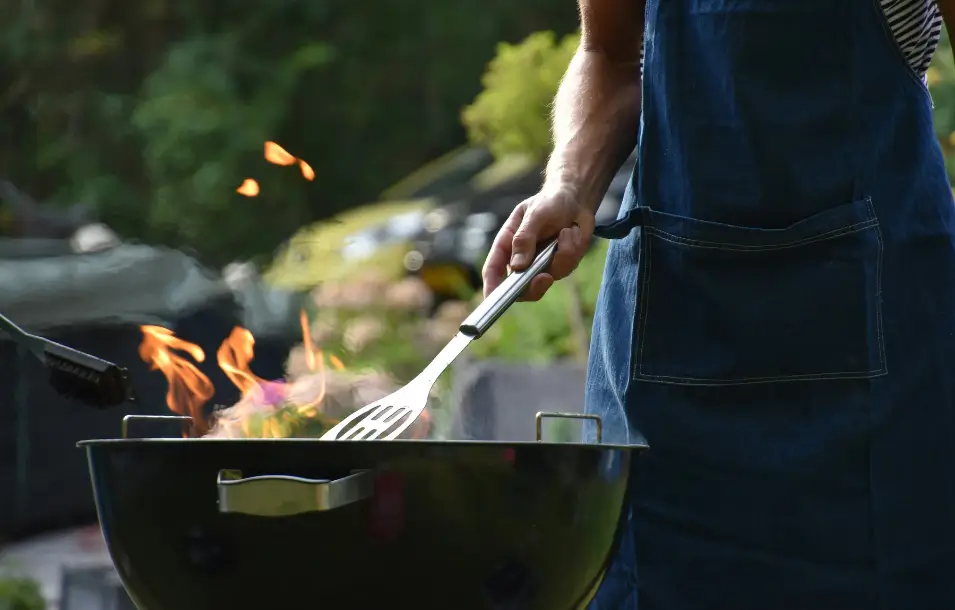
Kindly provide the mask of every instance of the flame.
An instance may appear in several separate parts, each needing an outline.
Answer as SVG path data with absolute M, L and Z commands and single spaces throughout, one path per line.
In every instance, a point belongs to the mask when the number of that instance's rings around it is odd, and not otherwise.
M 159 326 L 142 326 L 143 340 L 139 348 L 140 357 L 154 370 L 161 371 L 169 384 L 165 403 L 172 412 L 193 417 L 193 434 L 204 435 L 212 431 L 213 435 L 228 438 L 258 436 L 262 438 L 283 438 L 287 425 L 295 422 L 293 412 L 306 417 L 314 417 L 319 414 L 327 391 L 325 372 L 326 361 L 335 371 L 345 371 L 345 366 L 337 356 L 325 353 L 314 344 L 306 311 L 301 310 L 300 320 L 306 368 L 318 383 L 318 389 L 308 402 L 287 408 L 291 393 L 288 384 L 282 381 L 268 381 L 252 372 L 250 364 L 254 357 L 254 335 L 238 325 L 222 343 L 216 353 L 217 363 L 228 379 L 242 394 L 242 399 L 233 407 L 217 412 L 214 429 L 207 420 L 203 409 L 214 394 L 213 384 L 186 356 L 198 363 L 205 362 L 205 353 L 199 346 L 176 337 L 173 331 Z M 430 427 L 430 416 L 426 410 L 409 430 L 413 438 L 425 438 Z M 250 424 L 254 419 L 261 420 L 261 428 L 253 433 Z
M 268 140 L 264 145 L 264 158 L 270 163 L 281 166 L 290 166 L 298 163 L 302 176 L 307 180 L 312 182 L 315 178 L 315 174 L 314 170 L 307 162 L 302 159 L 298 158 L 290 153 L 277 143 Z M 260 187 L 257 181 L 247 177 L 236 190 L 237 193 L 249 197 L 255 197 L 259 195 L 260 191 Z
M 184 352 L 200 363 L 205 360 L 205 354 L 199 346 L 177 338 L 171 330 L 157 326 L 148 325 L 140 327 L 143 333 L 143 340 L 139 348 L 139 356 L 154 370 L 159 370 L 166 378 L 168 385 L 166 403 L 170 410 L 178 414 L 192 416 L 194 429 L 201 435 L 208 429 L 202 409 L 206 403 L 214 395 L 214 387 L 208 378 L 193 364 L 172 350 L 176 350 Z
M 313 181 L 315 177 L 315 173 L 311 166 L 305 161 L 300 159 L 299 164 L 301 172 L 304 178 L 309 181 Z
M 264 147 L 264 156 L 267 161 L 273 164 L 283 166 L 288 166 L 292 165 L 296 162 L 297 158 L 291 154 L 275 142 L 267 141 Z
M 307 415 L 311 415 L 317 413 L 317 407 L 324 399 L 326 391 L 326 387 L 324 369 L 324 356 L 321 350 L 316 348 L 312 340 L 307 313 L 303 309 L 300 312 L 300 322 L 303 340 L 303 346 L 305 353 L 306 366 L 310 372 L 318 374 L 321 381 L 319 389 L 315 397 L 308 403 L 299 407 L 299 412 Z
M 241 327 L 235 327 L 227 338 L 220 346 L 217 352 L 217 363 L 228 378 L 244 395 L 254 391 L 258 391 L 269 382 L 255 375 L 249 368 L 249 364 L 254 358 L 254 338 L 251 332 Z
M 254 197 L 258 195 L 260 191 L 260 188 L 257 182 L 253 179 L 246 178 L 243 182 L 236 190 L 237 193 L 249 197 Z

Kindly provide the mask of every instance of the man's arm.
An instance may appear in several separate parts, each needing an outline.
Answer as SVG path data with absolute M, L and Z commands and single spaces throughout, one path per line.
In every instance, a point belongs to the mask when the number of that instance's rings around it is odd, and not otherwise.
M 483 269 L 485 296 L 497 289 L 510 268 L 520 271 L 530 263 L 540 241 L 557 236 L 557 250 L 547 272 L 537 275 L 523 294 L 523 300 L 539 300 L 555 280 L 565 277 L 574 270 L 585 253 L 594 227 L 594 215 L 613 177 L 637 141 L 641 99 L 640 58 L 644 25 L 645 0 L 579 0 L 582 26 L 581 43 L 561 83 L 554 103 L 553 126 L 554 148 L 547 165 L 543 187 L 540 192 L 517 205 L 497 234 Z
M 644 29 L 645 0 L 579 0 L 582 30 L 581 43 L 563 79 L 554 103 L 553 120 L 554 149 L 546 168 L 545 188 L 569 188 L 575 192 L 578 202 L 593 210 L 598 206 L 615 173 L 635 146 L 637 139 L 641 102 L 640 58 Z

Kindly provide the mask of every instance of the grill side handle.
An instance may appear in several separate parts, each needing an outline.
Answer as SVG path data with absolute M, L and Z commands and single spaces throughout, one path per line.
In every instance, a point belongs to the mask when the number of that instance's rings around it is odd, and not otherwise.
M 267 475 L 244 478 L 239 470 L 225 469 L 219 471 L 217 481 L 219 513 L 241 514 L 264 517 L 282 517 L 315 512 L 325 512 L 356 503 L 372 496 L 374 492 L 374 480 L 372 470 L 358 470 L 345 477 L 333 480 L 323 479 L 310 479 L 285 475 Z
M 543 439 L 543 421 L 547 418 L 557 418 L 583 420 L 593 421 L 596 426 L 596 444 L 602 444 L 602 420 L 600 416 L 594 414 L 578 413 L 550 412 L 538 412 L 535 417 L 536 437 L 536 441 L 541 442 Z

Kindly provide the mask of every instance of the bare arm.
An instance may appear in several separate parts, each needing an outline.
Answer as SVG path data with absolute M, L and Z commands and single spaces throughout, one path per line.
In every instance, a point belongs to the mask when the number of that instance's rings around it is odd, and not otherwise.
M 557 250 L 548 270 L 534 278 L 523 296 L 523 300 L 538 300 L 555 281 L 565 277 L 574 270 L 585 253 L 594 228 L 594 215 L 611 180 L 637 141 L 641 99 L 640 56 L 644 27 L 645 0 L 579 0 L 582 26 L 581 43 L 561 83 L 554 103 L 553 124 L 554 149 L 547 165 L 543 187 L 540 192 L 517 205 L 496 236 L 483 270 L 485 296 L 489 294 L 503 281 L 509 266 L 515 270 L 524 269 L 533 258 L 539 242 L 557 235 Z
M 581 44 L 564 77 L 555 100 L 553 116 L 553 134 L 555 146 L 546 169 L 545 188 L 569 188 L 576 192 L 578 202 L 593 210 L 598 206 L 613 176 L 636 144 L 641 101 L 640 57 L 644 28 L 645 0 L 579 0 L 582 27 Z

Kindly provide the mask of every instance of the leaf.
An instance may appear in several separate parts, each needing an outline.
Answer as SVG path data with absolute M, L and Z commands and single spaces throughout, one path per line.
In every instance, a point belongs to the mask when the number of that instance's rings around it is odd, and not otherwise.
M 551 146 L 550 121 L 550 108 L 560 82 L 579 43 L 579 35 L 570 35 L 558 42 L 553 31 L 533 33 L 518 45 L 500 44 L 482 79 L 484 89 L 462 113 L 462 121 L 472 142 L 487 146 L 497 158 L 515 154 L 526 155 L 538 162 L 546 158 Z

